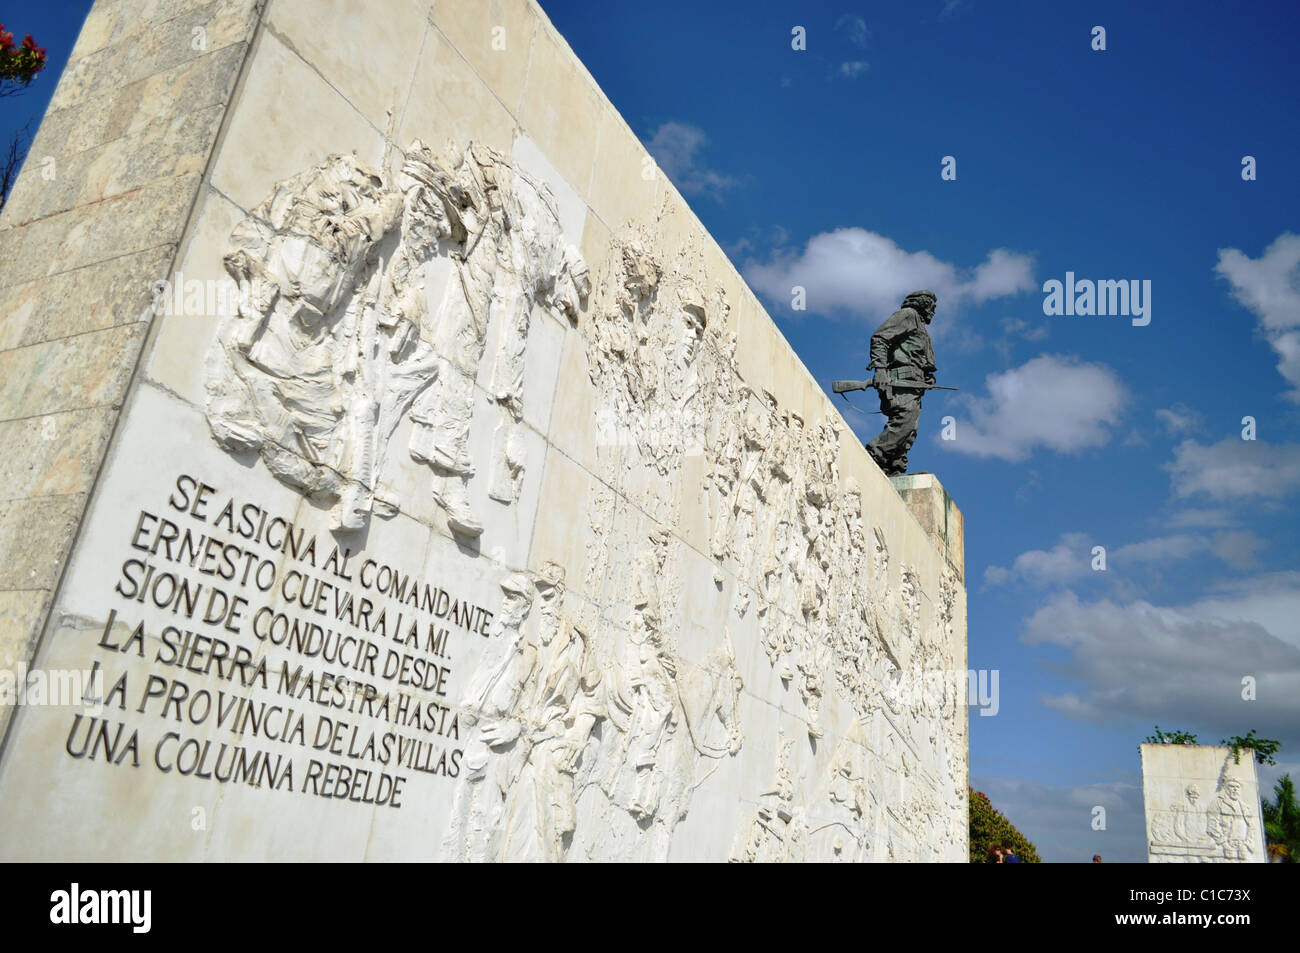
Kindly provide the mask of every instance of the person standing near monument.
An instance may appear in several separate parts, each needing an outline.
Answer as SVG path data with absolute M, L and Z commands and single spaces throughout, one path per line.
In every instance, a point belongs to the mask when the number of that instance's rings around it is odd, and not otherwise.
M 907 455 L 916 438 L 924 389 L 909 384 L 934 384 L 936 367 L 932 344 L 927 328 L 935 313 L 938 298 L 932 291 L 920 290 L 907 295 L 900 308 L 885 321 L 871 337 L 869 369 L 873 369 L 882 412 L 888 418 L 884 430 L 865 447 L 887 476 L 903 475 L 907 470 Z

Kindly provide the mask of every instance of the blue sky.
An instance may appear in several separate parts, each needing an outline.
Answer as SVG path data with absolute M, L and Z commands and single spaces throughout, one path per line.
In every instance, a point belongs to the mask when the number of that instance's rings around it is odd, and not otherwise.
M 1266 789 L 1284 769 L 1300 774 L 1300 237 L 1297 10 L 1293 3 L 1220 4 L 1024 3 L 929 0 L 898 4 L 541 0 L 548 15 L 747 279 L 818 381 L 861 374 L 869 335 L 908 290 L 931 286 L 941 297 L 934 327 L 941 381 L 963 391 L 928 398 L 911 466 L 938 474 L 965 514 L 970 667 L 999 670 L 999 713 L 971 718 L 971 779 L 1053 860 L 1145 860 L 1138 744 L 1155 724 L 1195 731 L 1205 743 L 1253 729 L 1284 742 L 1279 767 L 1260 770 Z M 52 65 L 25 96 L 0 101 L 0 132 L 41 113 L 89 4 L 48 2 L 2 18 L 18 38 L 30 30 L 49 51 Z M 1150 281 L 1150 324 L 1136 327 L 1128 316 L 1045 316 L 1043 282 L 1077 278 Z M 860 394 L 844 417 L 865 440 L 880 424 Z M 791 286 L 807 288 L 807 311 L 790 311 Z M 1242 181 L 1242 157 L 1255 156 L 1257 180 Z M 956 419 L 956 440 L 939 439 L 943 416 Z M 942 157 L 956 158 L 956 180 L 940 179 Z M 1091 829 L 1095 805 L 1107 808 L 1107 830 Z M 1106 547 L 1106 571 L 1092 570 L 1094 546 Z M 1241 699 L 1244 676 L 1256 678 L 1256 700 Z M 793 27 L 806 28 L 806 50 L 792 50 Z M 1244 416 L 1254 417 L 1257 440 L 1242 440 Z M 1091 49 L 1096 25 L 1106 28 L 1106 50 Z

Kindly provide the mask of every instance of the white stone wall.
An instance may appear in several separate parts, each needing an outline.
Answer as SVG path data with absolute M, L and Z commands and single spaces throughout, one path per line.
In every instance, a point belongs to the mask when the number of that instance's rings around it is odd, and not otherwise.
M 1228 747 L 1162 744 L 1142 744 L 1141 752 L 1149 863 L 1267 863 L 1254 752 L 1243 748 L 1237 756 Z
M 34 663 L 43 672 L 99 671 L 100 687 L 79 705 L 29 704 L 18 712 L 0 761 L 0 857 L 94 859 L 967 860 L 966 628 L 959 513 L 938 485 L 910 488 L 907 504 L 874 465 L 738 275 L 534 2 L 386 1 L 365 4 L 271 1 L 256 33 L 138 374 Z M 912 514 L 944 513 L 942 537 Z

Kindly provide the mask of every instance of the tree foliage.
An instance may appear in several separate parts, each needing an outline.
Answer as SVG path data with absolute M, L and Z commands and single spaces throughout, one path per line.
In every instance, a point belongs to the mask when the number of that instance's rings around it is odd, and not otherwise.
M 37 46 L 31 34 L 27 34 L 21 45 L 15 45 L 12 32 L 4 30 L 4 25 L 0 22 L 0 97 L 15 95 L 23 92 L 32 81 L 46 66 L 47 56 L 44 48 Z M 29 123 L 12 134 L 8 146 L 0 151 L 0 209 L 2 209 L 13 186 L 31 143 L 28 131 Z
M 1198 744 L 1196 734 L 1179 730 L 1164 732 L 1156 725 L 1154 734 L 1146 737 L 1143 742 L 1151 744 L 1169 744 L 1192 745 Z
M 1244 736 L 1235 736 L 1222 740 L 1220 744 L 1233 749 L 1234 759 L 1239 764 L 1241 749 L 1252 749 L 1259 764 L 1276 765 L 1275 755 L 1282 745 L 1278 740 L 1258 738 L 1253 728 Z M 1154 734 L 1146 737 L 1143 742 L 1151 744 L 1170 744 L 1195 745 L 1199 743 L 1195 734 L 1180 730 L 1162 731 L 1157 724 Z
M 1264 739 L 1256 737 L 1254 729 L 1251 729 L 1246 736 L 1235 736 L 1221 741 L 1222 745 L 1232 748 L 1235 762 L 1239 763 L 1241 749 L 1245 748 L 1252 749 L 1258 764 L 1276 765 L 1276 760 L 1274 756 L 1281 746 L 1280 740 Z
M 1275 784 L 1274 792 L 1275 798 L 1271 804 L 1266 798 L 1262 804 L 1264 830 L 1270 853 L 1280 856 L 1284 863 L 1300 863 L 1300 805 L 1297 801 L 1295 786 L 1290 774 L 1284 774 Z
M 4 25 L 0 23 L 0 95 L 8 95 L 19 91 L 28 85 L 45 66 L 47 61 L 46 50 L 35 43 L 31 34 L 27 34 L 21 45 L 15 45 L 12 32 L 5 31 Z
M 1003 814 L 994 808 L 986 795 L 969 788 L 969 840 L 970 862 L 975 863 L 989 862 L 988 854 L 992 846 L 999 844 L 1009 847 L 1025 863 L 1041 863 L 1036 847 L 1015 828 Z

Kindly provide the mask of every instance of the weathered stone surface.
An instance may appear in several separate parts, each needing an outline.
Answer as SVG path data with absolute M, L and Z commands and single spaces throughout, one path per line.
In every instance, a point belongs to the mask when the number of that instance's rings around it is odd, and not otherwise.
M 596 157 L 592 139 L 586 134 L 574 135 L 573 117 L 583 116 L 582 126 L 589 127 L 599 120 L 603 99 L 596 85 L 559 36 L 547 23 L 537 27 L 527 67 L 527 81 L 517 114 L 524 131 L 537 143 L 553 164 L 573 187 L 586 197 Z M 498 56 L 496 62 L 518 62 L 517 58 L 489 51 L 486 56 Z M 506 66 L 501 68 L 511 72 L 518 67 Z M 464 53 L 468 43 L 458 46 Z
M 654 210 L 665 179 L 643 146 L 612 106 L 602 103 L 595 116 L 596 136 L 596 164 L 601 172 L 595 175 L 594 166 L 589 191 L 591 208 L 610 228 L 621 228 L 632 220 L 646 218 Z
M 460 52 L 480 78 L 480 82 L 513 114 L 518 113 L 530 66 L 530 55 L 536 37 L 544 28 L 540 22 L 544 18 L 533 4 L 523 0 L 485 0 L 477 3 L 433 3 L 434 23 Z
M 153 283 L 169 272 L 262 4 L 256 1 L 102 0 L 90 12 L 0 222 L 0 280 L 7 306 L 0 316 L 0 423 L 6 450 L 0 470 L 0 644 L 23 664 L 42 631 L 47 606 L 81 519 L 152 320 Z M 11 709 L 4 708 L 1 732 Z
M 165 244 L 178 242 L 199 181 L 198 172 L 154 182 L 128 193 L 34 221 L 22 227 L 14 242 L 17 252 L 0 275 L 0 287 L 18 284 Z
M 477 75 L 464 56 L 439 29 L 431 29 L 426 36 L 417 66 L 415 88 L 424 91 L 422 95 L 412 96 L 407 100 L 398 142 L 406 143 L 418 137 L 436 146 L 461 138 L 467 129 L 475 129 L 475 140 L 502 153 L 510 153 L 515 137 L 515 118 Z
M 15 188 L 13 220 L 15 224 L 36 219 L 126 193 L 159 180 L 202 171 L 213 139 L 224 114 L 224 105 L 218 104 L 200 109 L 191 109 L 165 123 L 151 123 L 132 133 L 95 147 L 54 160 L 54 175 L 46 179 L 41 153 L 32 153 L 38 160 L 28 164 L 21 179 L 22 189 Z
M 101 407 L 0 422 L 0 445 L 5 451 L 0 457 L 0 501 L 72 494 L 85 491 L 92 482 L 102 457 L 116 414 L 113 407 Z
M 0 662 L 9 670 L 18 660 L 30 657 L 30 640 L 49 603 L 52 591 L 47 589 L 10 590 L 0 591 Z M 0 733 L 4 730 L 10 710 L 9 706 L 0 706 Z
M 271 32 L 262 32 L 257 40 L 237 107 L 229 122 L 222 149 L 214 161 L 211 184 L 246 210 L 255 207 L 276 183 L 339 151 L 352 153 L 371 166 L 380 167 L 386 148 L 382 132 L 302 59 Z M 329 144 L 321 141 L 319 133 L 324 129 L 332 130 Z
M 87 19 L 92 31 L 85 34 L 85 46 L 80 37 L 49 106 L 51 113 L 86 103 L 107 89 L 122 89 L 142 79 L 166 72 L 247 39 L 263 4 L 262 0 L 220 0 L 195 3 L 188 0 L 157 0 L 146 4 L 131 2 L 118 4 L 117 21 L 108 42 L 104 44 L 105 13 L 98 13 L 93 20 Z
M 14 671 L 20 662 L 29 659 L 35 646 L 33 641 L 52 598 L 52 589 L 11 590 L 0 591 L 0 664 L 6 671 Z M 15 708 L 12 704 L 0 705 L 0 738 L 4 734 Z
M 1261 863 L 1268 862 L 1260 814 L 1260 800 L 1254 754 L 1243 748 L 1237 758 L 1228 747 L 1166 744 L 1142 744 L 1141 753 L 1149 863 Z
M 399 116 L 390 116 L 390 112 L 402 110 L 429 21 L 428 4 L 417 0 L 381 0 L 377 3 L 357 4 L 348 0 L 314 0 L 310 3 L 275 3 L 268 9 L 266 29 L 315 69 L 377 128 L 391 130 Z M 383 56 L 371 55 L 373 50 L 383 50 Z
M 75 532 L 86 501 L 85 492 L 27 500 L 11 500 L 0 503 L 0 590 L 51 589 L 57 580 L 57 575 L 62 563 L 62 555 Z
M 889 478 L 891 482 L 918 521 L 934 542 L 941 549 L 959 577 L 964 580 L 964 521 L 960 510 L 933 474 L 909 474 Z
M 10 311 L 0 326 L 0 349 L 18 348 L 137 322 L 149 319 L 154 299 L 154 283 L 166 278 L 177 248 L 169 244 L 17 285 L 5 291 Z M 96 289 L 93 296 L 86 296 L 86 289 Z
M 125 397 L 126 386 L 134 370 L 147 325 L 135 323 L 0 352 L 0 421 L 92 408 L 120 406 Z

